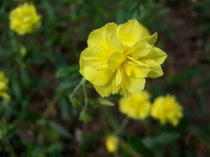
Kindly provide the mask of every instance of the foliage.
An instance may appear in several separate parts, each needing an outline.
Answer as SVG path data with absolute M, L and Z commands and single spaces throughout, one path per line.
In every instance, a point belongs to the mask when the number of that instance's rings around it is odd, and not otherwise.
M 176 157 L 181 156 L 207 156 L 210 150 L 209 139 L 210 128 L 209 119 L 209 112 L 210 72 L 209 68 L 210 58 L 209 52 L 210 48 L 210 37 L 209 33 L 210 27 L 208 10 L 209 0 L 198 0 L 194 2 L 190 1 L 166 0 L 157 1 L 153 0 L 108 0 L 101 1 L 91 0 L 24 0 L 28 2 L 33 2 L 37 9 L 38 14 L 42 16 L 42 25 L 31 34 L 20 36 L 9 29 L 9 12 L 25 1 L 0 0 L 0 33 L 0 68 L 9 81 L 8 90 L 11 100 L 1 99 L 0 112 L 0 157 L 37 157 L 94 156 L 108 156 L 113 154 L 108 153 L 105 147 L 106 136 L 113 134 L 119 135 L 119 146 L 116 154 L 123 157 L 134 156 L 147 156 L 151 157 L 168 156 Z M 178 101 L 183 106 L 184 114 L 178 126 L 174 127 L 168 124 L 162 125 L 150 118 L 143 121 L 137 121 L 126 118 L 119 112 L 118 105 L 119 96 L 115 95 L 108 98 L 100 98 L 89 82 L 85 81 L 79 73 L 79 55 L 86 46 L 87 36 L 91 31 L 104 25 L 108 22 L 113 21 L 119 24 L 125 22 L 130 18 L 135 18 L 148 27 L 151 33 L 158 32 L 160 39 L 157 45 L 167 52 L 169 57 L 167 63 L 163 65 L 164 76 L 154 80 L 147 80 L 146 88 L 149 92 L 152 100 L 159 96 L 169 93 L 176 95 Z M 79 120 L 89 121 L 84 122 Z

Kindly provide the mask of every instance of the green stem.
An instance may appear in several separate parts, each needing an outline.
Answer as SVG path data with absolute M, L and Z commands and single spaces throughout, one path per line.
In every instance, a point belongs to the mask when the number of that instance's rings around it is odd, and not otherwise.
M 79 89 L 81 88 L 86 81 L 85 78 L 82 78 L 78 85 L 74 88 L 72 94 L 70 96 L 70 100 L 72 100 L 72 99 L 78 90 Z
M 8 140 L 7 146 L 9 147 L 7 147 L 9 151 L 10 153 L 11 151 L 11 157 L 17 157 L 17 155 L 16 155 L 14 150 L 12 146 Z
M 134 157 L 144 157 L 141 155 L 128 144 L 124 141 L 121 139 L 120 138 L 120 142 L 124 148 L 130 152 L 133 156 Z
M 59 97 L 58 95 L 53 98 L 53 99 L 49 104 L 43 115 L 44 118 L 47 118 L 54 109 L 55 105 L 57 104 L 60 99 L 60 95 Z
M 121 123 L 120 127 L 116 130 L 116 134 L 120 134 L 124 128 L 125 128 L 129 121 L 129 118 L 126 116 Z
M 85 104 L 84 109 L 87 110 L 88 104 L 88 99 L 86 87 L 86 81 L 83 77 L 82 82 L 82 88 L 84 96 L 84 102 Z

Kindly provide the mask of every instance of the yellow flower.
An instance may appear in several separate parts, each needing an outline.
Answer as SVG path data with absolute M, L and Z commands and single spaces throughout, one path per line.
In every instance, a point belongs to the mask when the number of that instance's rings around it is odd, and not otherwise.
M 37 13 L 36 9 L 34 5 L 30 3 L 26 3 L 22 5 L 21 5 L 13 10 L 11 11 L 10 16 L 10 29 L 16 32 L 17 34 L 22 35 L 29 33 L 31 33 L 41 25 L 41 16 L 37 14 Z
M 109 135 L 108 137 L 107 135 L 106 141 L 106 145 L 107 151 L 112 153 L 117 151 L 118 145 L 118 138 L 117 137 L 113 135 Z
M 174 127 L 175 126 L 178 124 L 180 118 L 183 116 L 182 109 L 181 105 L 176 101 L 174 96 L 168 95 L 164 97 L 161 96 L 155 99 L 153 106 L 152 104 L 151 112 L 151 116 L 154 118 L 159 120 L 161 124 L 165 124 L 167 122 L 171 123 Z
M 2 71 L 1 73 L 0 71 L 0 97 L 4 98 L 5 99 L 10 99 L 10 97 L 7 93 L 8 89 L 9 89 L 8 86 L 8 82 L 9 82 L 7 78 Z
M 149 114 L 150 108 L 150 104 L 149 97 L 150 99 L 149 93 L 145 91 L 141 91 L 140 93 L 133 94 L 128 98 L 124 97 L 120 99 L 119 106 L 120 111 L 125 114 L 129 117 L 137 120 L 140 119 L 145 119 Z
M 132 19 L 126 23 L 118 25 L 114 23 L 109 23 L 104 26 L 103 27 L 93 31 L 89 36 L 88 41 L 88 47 L 81 53 L 80 60 L 80 73 L 84 76 L 86 80 L 90 81 L 94 86 L 97 92 L 102 96 L 107 96 L 118 93 L 128 96 L 133 93 L 137 93 L 143 90 L 145 85 L 145 78 L 148 77 L 155 78 L 164 75 L 160 65 L 163 63 L 167 55 L 160 49 L 154 46 L 157 38 L 157 33 L 150 35 L 147 29 L 136 20 Z

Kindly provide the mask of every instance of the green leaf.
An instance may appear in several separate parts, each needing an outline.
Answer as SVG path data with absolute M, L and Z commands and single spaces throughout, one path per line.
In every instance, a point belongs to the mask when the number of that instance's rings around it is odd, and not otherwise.
M 86 122 L 91 120 L 92 118 L 90 114 L 85 110 L 83 109 L 80 113 L 79 120 Z
M 61 152 L 63 150 L 64 146 L 64 144 L 59 142 L 60 143 L 55 143 L 51 145 L 47 148 L 46 152 L 49 153 Z
M 51 128 L 52 129 L 60 135 L 69 139 L 72 138 L 72 135 L 64 128 L 60 125 L 52 121 L 51 122 L 50 120 L 49 125 Z
M 148 157 L 152 157 L 152 154 L 150 150 L 143 144 L 141 139 L 133 136 L 128 136 L 128 144 L 132 146 L 131 147 L 137 151 L 137 152 L 143 156 Z
M 94 146 L 95 148 L 95 141 L 102 138 L 103 134 L 102 132 L 94 132 L 90 133 L 83 138 L 82 143 L 81 149 L 82 157 L 87 157 L 88 155 L 89 150 L 91 146 Z
M 77 65 L 74 65 L 62 68 L 57 71 L 55 75 L 57 79 L 58 78 L 61 78 L 66 77 L 74 73 L 79 71 L 79 65 L 75 64 Z
M 163 133 L 155 137 L 147 137 L 143 139 L 142 138 L 142 143 L 148 148 L 152 148 L 159 145 L 164 145 L 172 142 L 176 140 L 180 137 L 180 134 L 178 133 Z
M 66 99 L 62 99 L 59 105 L 60 110 L 62 118 L 66 120 L 70 117 L 70 106 L 67 100 Z
M 56 92 L 65 92 L 63 91 L 68 90 L 68 92 L 69 94 L 69 90 L 73 89 L 73 87 L 74 87 L 78 84 L 80 80 L 76 78 L 72 78 L 70 77 L 62 81 L 59 85 L 56 90 L 58 91 Z
M 103 98 L 100 98 L 98 99 L 100 104 L 106 106 L 113 106 L 116 105 L 112 102 L 108 100 Z

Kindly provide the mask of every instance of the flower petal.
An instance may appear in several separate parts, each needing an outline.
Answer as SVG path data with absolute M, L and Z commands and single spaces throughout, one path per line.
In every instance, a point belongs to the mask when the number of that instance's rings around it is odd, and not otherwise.
M 159 64 L 155 61 L 151 59 L 148 59 L 140 61 L 150 66 L 151 71 L 148 73 L 148 77 L 155 78 L 159 77 L 163 75 L 163 72 L 161 67 L 160 64 Z
M 145 39 L 149 44 L 154 45 L 156 43 L 158 36 L 157 32 L 153 34 Z
M 134 19 L 130 20 L 127 23 L 119 25 L 117 29 L 118 29 L 118 38 L 123 42 L 134 43 L 134 44 L 139 41 L 142 40 L 148 36 L 149 36 L 149 31 L 142 25 L 136 20 Z
M 115 52 L 117 53 L 113 53 L 109 58 L 107 63 L 110 69 L 114 72 L 121 63 L 125 60 L 125 56 L 121 53 L 119 52 Z
M 153 47 L 145 41 L 141 41 L 137 43 L 129 50 L 128 54 L 133 57 L 133 58 L 138 59 L 141 57 L 143 57 L 149 54 Z
M 119 40 L 116 35 L 117 29 L 117 25 L 114 23 L 108 23 L 103 27 L 93 31 L 93 32 L 90 33 L 88 40 L 88 46 L 91 47 L 97 47 L 103 49 L 107 51 L 107 54 L 109 54 L 113 52 L 120 52 L 122 50 L 122 46 L 120 41 Z
M 95 86 L 94 84 L 94 87 L 98 93 L 101 97 L 105 97 L 109 96 L 112 92 L 112 88 L 110 87 L 113 87 L 109 84 L 108 84 L 104 86 Z
M 151 51 L 147 54 L 141 58 L 141 60 L 148 59 L 152 59 L 158 63 L 158 64 L 162 64 L 165 60 L 167 57 L 166 53 L 160 49 L 156 47 L 153 47 Z
M 126 90 L 127 90 L 131 93 L 137 93 L 143 90 L 145 86 L 145 79 L 143 78 L 134 78 L 128 77 L 124 74 L 122 81 L 123 81 L 122 85 L 124 86 Z
M 97 71 L 97 70 L 89 66 L 86 66 L 84 69 L 84 74 L 85 78 L 93 84 L 97 86 L 103 86 L 108 83 L 113 76 L 114 72 L 113 74 L 110 70 L 101 70 Z
M 103 52 L 105 51 L 95 47 L 91 48 L 93 47 L 89 47 L 87 48 L 81 53 L 80 60 L 80 66 L 82 70 L 84 66 L 84 64 L 87 66 L 91 66 L 96 69 L 98 70 L 105 69 L 107 66 L 107 61 L 106 52 Z
M 122 80 L 122 76 L 119 68 L 116 72 L 116 86 L 119 86 Z
M 149 66 L 145 65 L 146 64 L 141 63 L 138 61 L 135 62 L 129 61 L 125 63 L 124 63 L 123 67 L 126 75 L 134 78 L 143 78 L 147 77 L 148 73 L 151 69 L 150 70 Z

